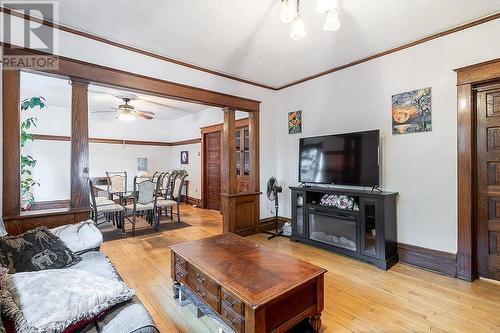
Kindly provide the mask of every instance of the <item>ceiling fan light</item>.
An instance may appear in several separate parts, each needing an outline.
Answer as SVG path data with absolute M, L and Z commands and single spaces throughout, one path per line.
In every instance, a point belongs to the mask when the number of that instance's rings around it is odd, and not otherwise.
M 293 21 L 297 15 L 297 4 L 296 0 L 282 0 L 282 7 L 280 15 L 280 19 L 285 23 L 289 23 Z
M 120 113 L 118 117 L 119 119 L 120 120 L 130 122 L 135 120 L 135 116 L 129 113 Z
M 299 13 L 297 15 L 293 22 L 291 35 L 290 36 L 293 40 L 297 41 L 301 39 L 306 36 L 306 33 L 302 19 Z
M 332 31 L 334 32 L 339 30 L 340 28 L 340 21 L 338 15 L 338 11 L 337 9 L 333 9 L 328 11 L 326 19 L 323 28 L 324 31 Z
M 320 14 L 330 11 L 337 8 L 337 4 L 338 5 L 336 0 L 318 0 L 316 8 L 316 11 Z

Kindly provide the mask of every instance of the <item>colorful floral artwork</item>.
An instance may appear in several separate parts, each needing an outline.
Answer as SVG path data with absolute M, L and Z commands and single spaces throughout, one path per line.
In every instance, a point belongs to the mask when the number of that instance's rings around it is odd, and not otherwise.
M 416 90 L 403 93 L 392 96 L 392 131 L 393 135 L 412 133 L 431 131 L 432 130 L 431 103 L 431 87 Z
M 299 111 L 289 112 L 288 115 L 288 128 L 289 134 L 294 134 L 303 132 L 302 131 L 302 112 L 300 109 Z

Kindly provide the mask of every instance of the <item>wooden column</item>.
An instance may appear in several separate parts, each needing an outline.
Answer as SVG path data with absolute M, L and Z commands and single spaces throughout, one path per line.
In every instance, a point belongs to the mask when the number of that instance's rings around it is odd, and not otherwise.
M 256 192 L 260 192 L 260 167 L 259 163 L 260 159 L 259 156 L 260 152 L 259 143 L 260 134 L 259 125 L 259 112 L 249 112 L 249 129 L 250 151 L 250 172 L 252 183 L 250 187 L 250 191 Z
M 88 82 L 79 81 L 75 79 L 71 79 L 72 85 L 72 125 L 71 148 L 71 188 L 70 209 L 86 208 L 90 207 L 89 198 L 88 174 L 89 170 L 88 121 Z
M 21 207 L 20 192 L 20 69 L 3 69 L 3 163 L 3 216 L 8 219 L 19 215 Z
M 224 119 L 222 135 L 223 166 L 222 169 L 222 193 L 229 194 L 237 193 L 236 166 L 236 149 L 235 132 L 236 128 L 235 115 L 235 109 L 229 108 L 223 108 L 224 115 Z
M 222 151 L 223 155 L 222 176 L 222 189 L 221 198 L 223 218 L 223 230 L 225 233 L 230 232 L 244 236 L 256 233 L 259 229 L 259 157 L 259 139 L 258 135 L 259 131 L 259 117 L 257 112 L 251 112 L 249 116 L 250 162 L 250 168 L 252 183 L 250 184 L 248 192 L 238 192 L 236 173 L 236 146 L 235 133 L 236 129 L 235 114 L 236 109 L 224 108 L 224 120 L 222 138 Z

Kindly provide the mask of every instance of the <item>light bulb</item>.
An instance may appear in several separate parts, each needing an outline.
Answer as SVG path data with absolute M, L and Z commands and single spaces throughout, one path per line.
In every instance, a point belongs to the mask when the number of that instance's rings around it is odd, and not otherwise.
M 335 0 L 318 0 L 316 8 L 316 11 L 321 14 L 334 9 L 337 8 L 337 1 Z
M 293 39 L 297 41 L 301 39 L 306 36 L 306 32 L 300 14 L 298 14 L 294 20 L 293 22 L 291 35 L 289 36 Z
M 338 31 L 340 27 L 340 21 L 338 17 L 338 11 L 337 9 L 333 9 L 328 11 L 326 19 L 323 28 L 324 31 Z
M 297 15 L 297 4 L 296 0 L 282 0 L 282 7 L 281 11 L 280 18 L 284 23 L 289 23 L 293 21 Z
M 125 121 L 129 121 L 127 122 L 135 120 L 135 118 L 132 114 L 128 113 L 120 113 L 118 117 L 120 120 Z

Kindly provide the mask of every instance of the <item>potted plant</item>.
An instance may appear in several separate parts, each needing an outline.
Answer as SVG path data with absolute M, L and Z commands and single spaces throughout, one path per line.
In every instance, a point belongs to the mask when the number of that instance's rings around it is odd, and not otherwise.
M 35 199 L 32 191 L 33 187 L 41 185 L 32 177 L 32 171 L 38 162 L 31 155 L 25 155 L 21 153 L 20 157 L 21 191 L 21 206 L 22 210 L 29 210 L 35 201 Z M 33 135 L 28 133 L 29 128 L 37 127 L 37 117 L 30 117 L 21 122 L 20 137 L 20 145 L 22 149 L 28 141 L 34 141 Z M 34 109 L 38 107 L 40 110 L 46 107 L 45 100 L 43 97 L 39 96 L 23 100 L 21 104 L 21 111 L 25 111 L 29 109 Z

